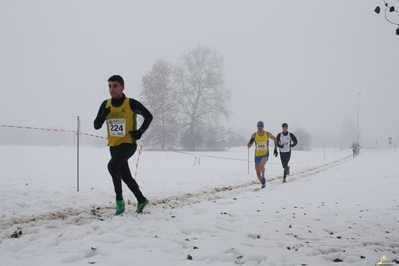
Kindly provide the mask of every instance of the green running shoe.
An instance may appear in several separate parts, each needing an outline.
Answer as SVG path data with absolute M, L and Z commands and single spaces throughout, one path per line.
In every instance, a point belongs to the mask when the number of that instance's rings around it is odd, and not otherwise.
M 149 201 L 146 199 L 145 200 L 143 203 L 138 203 L 137 206 L 136 213 L 142 213 L 143 210 L 146 205 L 147 205 Z
M 125 205 L 124 200 L 116 200 L 116 211 L 115 215 L 122 215 L 120 214 L 124 213 L 125 209 Z

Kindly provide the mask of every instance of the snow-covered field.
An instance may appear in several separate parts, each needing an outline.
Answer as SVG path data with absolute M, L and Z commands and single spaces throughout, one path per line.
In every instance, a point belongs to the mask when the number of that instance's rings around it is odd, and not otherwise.
M 247 164 L 248 150 L 244 147 L 225 152 L 208 152 L 192 154 L 142 150 L 136 169 L 138 152 L 130 160 L 131 170 L 144 194 L 150 201 L 142 215 L 135 214 L 136 200 L 124 185 L 124 197 L 129 204 L 123 217 L 114 217 L 114 194 L 111 179 L 107 171 L 109 156 L 108 148 L 81 147 L 79 191 L 77 191 L 77 170 L 76 147 L 2 146 L 0 150 L 1 161 L 0 210 L 0 265 L 153 265 L 349 265 L 374 265 L 384 259 L 387 264 L 399 259 L 399 150 L 362 150 L 358 157 L 352 158 L 350 149 L 315 149 L 311 151 L 292 151 L 291 173 L 286 184 L 281 183 L 282 170 L 279 159 L 272 156 L 266 166 L 267 188 L 262 190 L 256 180 L 253 163 Z M 250 154 L 251 161 L 254 153 L 252 148 Z

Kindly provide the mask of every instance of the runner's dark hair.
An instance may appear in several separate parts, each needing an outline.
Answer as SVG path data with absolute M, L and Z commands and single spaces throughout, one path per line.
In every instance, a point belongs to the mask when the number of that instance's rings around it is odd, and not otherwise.
M 124 85 L 124 81 L 122 77 L 119 75 L 115 75 L 111 76 L 108 80 L 108 82 L 112 81 L 113 82 L 117 82 L 121 85 L 123 86 Z

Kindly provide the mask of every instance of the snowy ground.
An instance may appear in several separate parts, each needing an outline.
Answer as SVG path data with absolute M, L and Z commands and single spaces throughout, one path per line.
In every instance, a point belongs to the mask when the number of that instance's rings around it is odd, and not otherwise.
M 291 173 L 286 184 L 281 183 L 282 170 L 278 158 L 271 157 L 266 169 L 268 182 L 266 189 L 260 190 L 251 161 L 248 174 L 247 151 L 245 147 L 223 152 L 189 154 L 172 152 L 143 151 L 139 159 L 136 178 L 144 194 L 150 201 L 142 215 L 135 214 L 136 201 L 125 186 L 124 195 L 129 204 L 123 217 L 114 217 L 114 194 L 111 180 L 106 167 L 109 157 L 108 148 L 82 147 L 80 153 L 80 170 L 79 193 L 77 189 L 76 147 L 2 146 L 0 150 L 1 161 L 0 210 L 0 265 L 175 265 L 373 265 L 377 264 L 385 255 L 385 264 L 399 259 L 399 165 L 399 150 L 362 150 L 360 156 L 352 159 L 350 150 L 318 149 L 307 152 L 293 151 L 291 162 Z M 137 153 L 130 161 L 132 173 L 136 173 Z M 249 155 L 252 161 L 253 153 L 252 148 Z

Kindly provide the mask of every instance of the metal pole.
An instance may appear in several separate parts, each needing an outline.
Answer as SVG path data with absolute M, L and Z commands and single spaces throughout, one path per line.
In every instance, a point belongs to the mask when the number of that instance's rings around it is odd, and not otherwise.
M 250 150 L 248 147 L 248 154 L 247 159 L 248 163 L 248 167 L 247 172 L 249 176 L 249 162 L 250 164 L 249 159 L 249 150 Z
M 358 112 L 357 123 L 358 129 L 357 136 L 358 134 L 357 138 L 357 142 L 360 143 L 360 118 L 359 120 L 360 116 L 360 107 L 359 109 L 360 103 L 360 96 L 361 92 L 358 92 Z
M 79 144 L 80 130 L 80 119 L 78 115 L 77 117 L 77 134 L 76 132 L 77 136 L 77 191 L 79 191 L 79 150 L 80 142 Z

